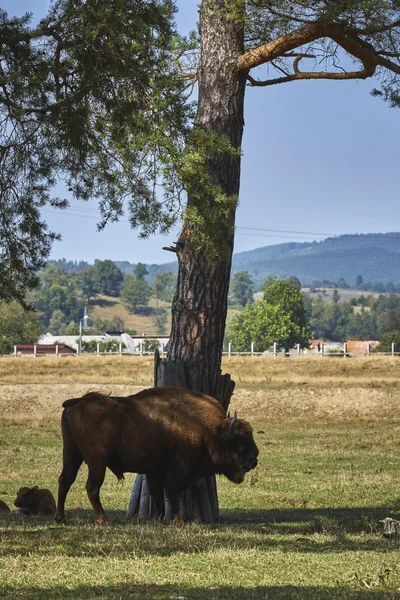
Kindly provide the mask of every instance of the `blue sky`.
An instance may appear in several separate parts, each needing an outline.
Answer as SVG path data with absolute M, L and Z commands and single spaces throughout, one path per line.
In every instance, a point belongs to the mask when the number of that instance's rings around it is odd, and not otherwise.
M 235 252 L 288 241 L 308 241 L 338 234 L 400 231 L 399 168 L 400 111 L 392 109 L 369 93 L 376 84 L 373 79 L 364 81 L 302 81 L 265 88 L 248 88 L 246 94 L 246 108 L 241 187 L 235 243 Z M 136 232 L 131 230 L 128 223 L 113 224 L 99 234 L 96 229 L 96 202 L 83 203 L 72 199 L 72 207 L 64 212 L 55 213 L 49 209 L 43 214 L 52 229 L 62 233 L 62 241 L 54 244 L 52 257 L 93 262 L 95 258 L 152 263 L 170 262 L 173 255 L 161 249 L 176 240 L 177 230 L 166 236 L 155 236 L 145 241 L 139 240 Z M 29 10 L 39 17 L 46 14 L 48 0 L 0 0 L 0 6 L 11 14 L 20 14 Z M 181 32 L 195 28 L 197 13 L 197 0 L 178 0 L 178 22 Z

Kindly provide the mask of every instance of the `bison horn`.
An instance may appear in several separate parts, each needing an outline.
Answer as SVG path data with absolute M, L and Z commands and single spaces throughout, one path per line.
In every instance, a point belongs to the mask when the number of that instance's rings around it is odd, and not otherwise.
M 229 431 L 231 433 L 233 433 L 235 429 L 237 421 L 237 412 L 235 411 L 234 415 L 230 424 Z

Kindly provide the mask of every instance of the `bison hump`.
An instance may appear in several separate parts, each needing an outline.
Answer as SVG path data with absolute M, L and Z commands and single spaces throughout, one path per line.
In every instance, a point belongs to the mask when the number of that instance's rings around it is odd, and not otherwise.
M 82 398 L 75 398 L 67 400 L 62 403 L 62 407 L 64 407 L 64 408 L 72 406 L 76 404 L 82 400 Z
M 89 391 L 81 397 L 77 398 L 69 399 L 63 402 L 62 406 L 65 408 L 73 406 L 83 401 L 97 401 L 106 399 L 107 401 L 110 397 L 110 395 L 106 394 L 96 391 Z

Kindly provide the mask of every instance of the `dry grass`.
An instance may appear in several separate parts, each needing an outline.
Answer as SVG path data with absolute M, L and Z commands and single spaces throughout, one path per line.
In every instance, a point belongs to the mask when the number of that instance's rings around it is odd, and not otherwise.
M 223 370 L 231 373 L 238 382 L 232 404 L 254 424 L 255 437 L 260 450 L 260 464 L 239 487 L 219 477 L 220 522 L 208 527 L 191 524 L 166 527 L 160 523 L 126 522 L 125 511 L 134 476 L 129 473 L 122 485 L 108 472 L 101 494 L 112 524 L 106 528 L 95 527 L 85 490 L 86 468 L 82 468 L 67 500 L 68 528 L 55 525 L 50 519 L 24 517 L 14 510 L 0 516 L 0 598 L 11 600 L 167 600 L 182 598 L 200 600 L 396 600 L 400 598 L 399 544 L 382 539 L 380 519 L 390 515 L 399 518 L 399 477 L 398 460 L 400 427 L 396 359 L 377 357 L 361 359 L 284 359 L 231 357 L 224 360 Z M 129 394 L 152 384 L 152 357 L 95 356 L 76 358 L 0 359 L 0 495 L 10 505 L 19 486 L 39 484 L 56 492 L 62 452 L 59 419 L 62 401 L 96 387 L 117 394 Z
M 156 335 L 156 331 L 152 314 L 147 315 L 130 312 L 121 302 L 119 298 L 100 295 L 97 299 L 91 302 L 90 311 L 90 316 L 94 319 L 101 319 L 112 320 L 115 316 L 122 319 L 127 330 L 136 330 L 138 335 L 146 334 L 147 336 Z M 158 301 L 158 306 L 167 308 L 168 320 L 165 331 L 169 331 L 171 327 L 171 320 L 170 305 L 162 301 Z M 149 302 L 149 308 L 154 309 L 157 307 L 157 299 L 151 298 Z
M 396 386 L 399 378 L 400 357 L 376 356 L 355 358 L 331 357 L 295 357 L 287 359 L 262 356 L 249 357 L 225 356 L 222 363 L 222 372 L 229 372 L 238 385 L 247 384 L 268 384 L 273 386 L 302 385 L 317 384 L 325 386 L 331 384 L 341 387 L 356 384 L 376 386 Z M 81 357 L 76 356 L 59 358 L 55 357 L 0 357 L 0 383 L 42 383 L 59 382 L 118 383 L 138 385 L 151 385 L 153 376 L 153 356 L 86 355 Z
M 400 417 L 398 370 L 398 359 L 390 357 L 377 357 L 350 359 L 311 358 L 275 359 L 263 357 L 225 357 L 223 363 L 223 372 L 230 372 L 237 385 L 231 405 L 242 416 L 257 422 L 262 421 L 287 423 L 288 419 L 308 419 L 312 417 L 319 419 L 391 419 Z M 82 395 L 90 389 L 97 389 L 117 395 L 128 395 L 153 385 L 153 358 L 149 356 L 93 356 L 55 358 L 23 358 L 5 357 L 0 360 L 0 420 L 17 423 L 27 421 L 39 423 L 58 421 L 62 403 L 65 399 Z

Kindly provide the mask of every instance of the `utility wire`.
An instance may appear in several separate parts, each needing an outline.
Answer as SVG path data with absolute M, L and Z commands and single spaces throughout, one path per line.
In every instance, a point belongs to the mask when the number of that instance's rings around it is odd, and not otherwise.
M 287 230 L 244 226 L 238 226 L 236 229 L 236 235 L 259 237 L 271 237 L 278 238 L 293 239 L 283 235 L 273 235 L 276 234 L 285 234 L 308 236 L 319 236 L 324 238 L 331 237 L 343 237 L 357 239 L 364 236 L 371 240 L 378 240 L 383 241 L 392 240 L 396 240 L 400 241 L 400 235 L 380 234 L 357 234 L 335 233 L 329 233 L 302 231 Z M 69 212 L 68 209 L 60 211 L 58 214 L 66 215 L 74 217 L 90 219 L 99 221 L 102 217 L 98 210 L 85 207 L 70 206 L 71 209 L 78 212 Z M 241 230 L 265 232 L 267 235 L 252 233 L 247 233 Z M 129 224 L 130 222 L 125 219 L 118 219 L 117 222 Z M 52 214 L 56 213 L 51 210 L 43 209 L 42 212 Z M 85 212 L 94 214 L 83 214 Z

